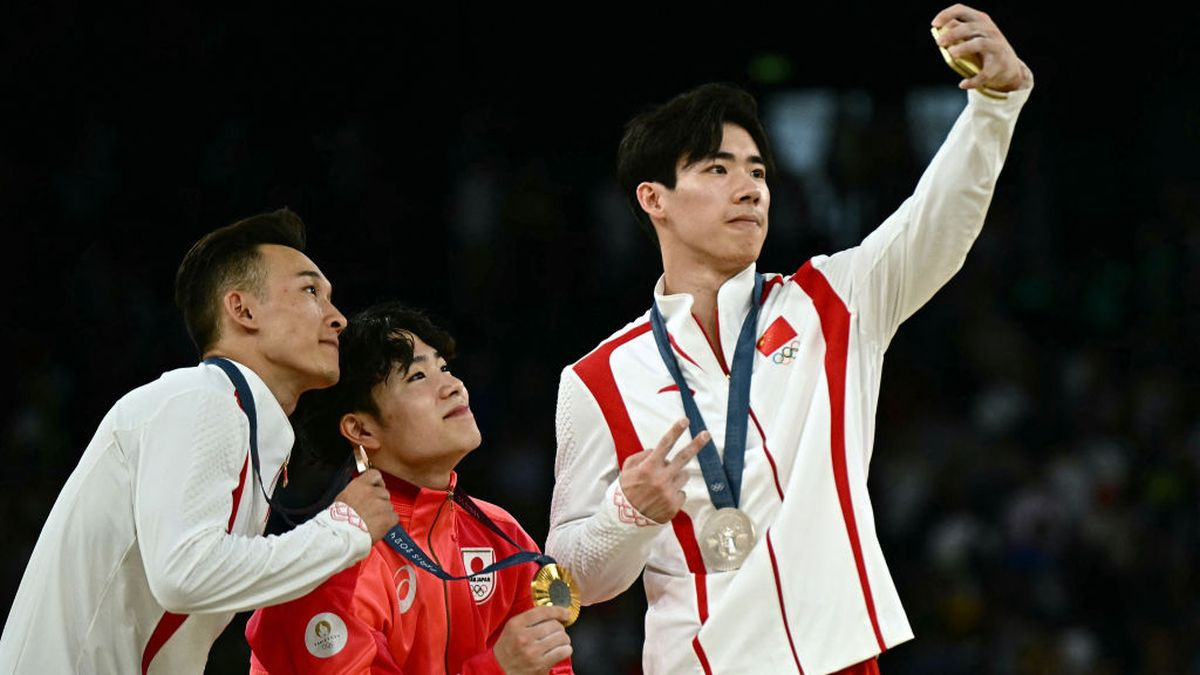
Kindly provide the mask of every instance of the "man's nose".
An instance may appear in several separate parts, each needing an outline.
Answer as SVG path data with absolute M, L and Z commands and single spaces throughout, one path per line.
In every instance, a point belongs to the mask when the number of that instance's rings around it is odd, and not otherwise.
M 339 334 L 344 330 L 348 323 L 348 321 L 344 315 L 331 303 L 329 305 L 331 314 L 330 319 L 330 326 Z
M 744 176 L 743 180 L 738 186 L 734 194 L 734 201 L 738 203 L 748 202 L 757 205 L 762 198 L 762 189 L 760 184 L 755 180 L 749 176 Z

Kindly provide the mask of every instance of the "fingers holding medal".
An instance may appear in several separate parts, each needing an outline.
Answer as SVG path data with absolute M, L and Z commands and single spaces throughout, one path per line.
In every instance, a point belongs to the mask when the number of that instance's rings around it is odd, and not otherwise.
M 493 654 L 505 673 L 545 673 L 554 665 L 571 656 L 573 649 L 563 621 L 565 610 L 555 606 L 536 606 L 508 620 L 493 647 Z
M 1006 93 L 1026 86 L 1032 75 L 990 17 L 986 13 L 958 4 L 940 11 L 932 21 L 932 34 L 948 66 L 964 78 L 958 85 L 964 89 L 977 89 L 981 94 L 998 99 L 1008 98 Z

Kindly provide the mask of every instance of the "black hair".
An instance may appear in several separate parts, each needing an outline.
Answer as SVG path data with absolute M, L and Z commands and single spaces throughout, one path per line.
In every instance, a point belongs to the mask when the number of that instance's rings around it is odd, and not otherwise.
M 175 285 L 175 303 L 183 313 L 188 332 L 201 355 L 207 352 L 220 338 L 220 308 L 222 296 L 230 290 L 243 289 L 258 294 L 262 293 L 265 280 L 259 247 L 264 244 L 276 244 L 303 251 L 306 243 L 305 225 L 297 214 L 286 207 L 278 210 L 249 217 L 211 232 L 194 244 L 184 257 L 177 271 Z
M 406 372 L 414 360 L 414 335 L 434 348 L 443 359 L 450 360 L 455 356 L 455 341 L 449 333 L 432 322 L 425 312 L 395 302 L 388 302 L 374 305 L 350 318 L 347 327 L 339 336 L 339 354 L 340 374 L 338 382 L 331 388 L 308 392 L 301 397 L 295 417 L 302 445 L 320 463 L 340 467 L 350 455 L 351 449 L 346 439 L 341 436 L 339 425 L 341 416 L 356 411 L 378 416 L 379 411 L 372 394 L 376 385 L 386 382 L 393 374 Z
M 618 183 L 639 222 L 657 240 L 651 221 L 637 201 L 636 187 L 646 181 L 661 183 L 671 190 L 675 188 L 678 164 L 681 160 L 688 164 L 713 156 L 719 151 L 723 136 L 723 124 L 732 123 L 745 129 L 757 146 L 766 166 L 768 177 L 774 173 L 774 163 L 765 131 L 758 117 L 756 102 L 750 94 L 734 84 L 709 83 L 679 95 L 664 104 L 652 108 L 633 118 L 627 125 L 618 149 L 617 168 Z

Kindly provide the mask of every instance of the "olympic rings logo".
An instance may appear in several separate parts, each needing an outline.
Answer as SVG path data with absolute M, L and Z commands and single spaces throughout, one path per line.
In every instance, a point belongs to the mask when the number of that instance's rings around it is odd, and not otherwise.
M 781 365 L 789 365 L 800 352 L 800 343 L 797 341 L 793 341 L 783 347 L 771 357 L 774 364 Z

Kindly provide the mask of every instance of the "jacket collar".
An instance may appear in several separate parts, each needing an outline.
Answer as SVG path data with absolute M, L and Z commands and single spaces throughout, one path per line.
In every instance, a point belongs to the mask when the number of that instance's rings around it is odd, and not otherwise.
M 687 360 L 699 366 L 704 372 L 724 376 L 725 371 L 731 363 L 742 323 L 749 312 L 757 264 L 752 263 L 740 272 L 723 283 L 717 293 L 717 328 L 724 366 L 719 362 L 692 310 L 694 300 L 691 294 L 685 293 L 664 294 L 665 277 L 661 275 L 654 289 L 654 299 L 665 319 L 667 330 L 674 342 L 681 366 Z
M 457 484 L 457 473 L 451 471 L 449 490 L 437 490 L 419 486 L 385 472 L 381 472 L 393 506 L 406 530 L 411 531 L 413 520 L 423 521 L 432 519 L 438 510 L 450 497 Z

